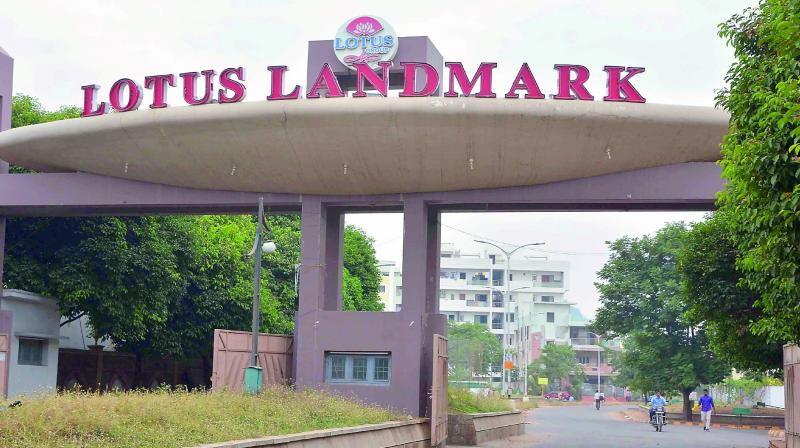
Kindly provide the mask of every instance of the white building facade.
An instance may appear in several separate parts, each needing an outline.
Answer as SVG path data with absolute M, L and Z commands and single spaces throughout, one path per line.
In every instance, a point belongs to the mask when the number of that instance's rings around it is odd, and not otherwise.
M 522 252 L 512 256 L 508 278 L 508 303 L 504 300 L 506 259 L 503 254 L 491 248 L 475 253 L 466 253 L 445 242 L 441 248 L 440 271 L 440 311 L 449 321 L 461 323 L 469 322 L 484 325 L 501 340 L 505 337 L 518 380 L 510 384 L 514 392 L 524 392 L 523 380 L 526 366 L 538 358 L 546 344 L 572 345 L 587 376 L 586 384 L 581 386 L 585 393 L 599 385 L 602 389 L 608 384 L 612 370 L 603 347 L 595 336 L 586 330 L 588 321 L 567 297 L 570 265 L 567 261 L 552 260 L 547 257 L 531 257 Z M 402 306 L 402 274 L 392 262 L 380 262 L 382 275 L 381 298 L 387 311 L 398 311 Z M 492 382 L 501 383 L 501 365 L 492 365 Z M 558 389 L 561 385 L 553 385 L 552 389 Z

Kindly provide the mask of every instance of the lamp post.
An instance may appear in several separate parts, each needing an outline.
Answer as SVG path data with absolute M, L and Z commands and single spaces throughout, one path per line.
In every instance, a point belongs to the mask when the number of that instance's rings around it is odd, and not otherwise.
M 597 389 L 595 390 L 599 391 L 600 387 L 600 358 L 602 347 L 600 344 L 600 336 L 595 333 L 591 332 L 587 332 L 587 334 L 591 334 L 596 338 L 597 346 L 598 344 L 597 359 Z
M 260 323 L 260 284 L 262 253 L 270 254 L 276 250 L 276 246 L 274 242 L 270 240 L 262 243 L 262 226 L 266 227 L 264 223 L 263 197 L 259 197 L 258 214 L 255 239 L 253 248 L 247 256 L 254 255 L 254 289 L 253 298 L 252 323 L 251 365 L 245 369 L 245 389 L 251 393 L 256 393 L 260 391 L 261 381 L 261 369 L 258 365 L 258 343 Z
M 506 373 L 507 369 L 505 364 L 508 353 L 507 326 L 510 310 L 510 306 L 508 298 L 509 294 L 509 281 L 510 259 L 515 252 L 525 247 L 543 245 L 543 242 L 531 243 L 518 246 L 510 251 L 506 250 L 494 243 L 482 240 L 473 240 L 476 242 L 493 246 L 502 252 L 505 256 L 504 289 L 504 307 L 503 330 L 503 351 L 502 388 L 502 393 L 506 393 L 507 382 L 506 379 Z
M 527 375 L 528 355 L 528 347 L 527 338 L 524 346 L 521 350 L 523 383 L 523 395 L 528 395 Z M 521 339 L 522 329 L 520 312 L 520 306 L 521 300 L 517 300 L 517 308 L 515 314 L 515 320 L 518 337 L 518 343 Z M 534 289 L 530 286 L 522 286 L 509 290 L 508 291 L 508 295 L 513 292 L 529 289 Z M 496 289 L 490 286 L 488 289 L 492 294 Z

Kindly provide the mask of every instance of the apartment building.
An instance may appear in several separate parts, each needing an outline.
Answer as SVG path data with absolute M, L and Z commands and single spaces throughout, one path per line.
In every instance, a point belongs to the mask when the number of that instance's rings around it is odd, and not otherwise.
M 596 336 L 585 329 L 589 322 L 568 298 L 569 262 L 529 256 L 524 253 L 515 254 L 510 263 L 508 308 L 503 296 L 505 289 L 505 255 L 491 248 L 472 253 L 462 251 L 452 244 L 444 243 L 441 248 L 440 271 L 440 312 L 453 322 L 470 322 L 484 325 L 502 340 L 505 336 L 514 365 L 520 371 L 519 380 L 511 386 L 516 390 L 523 390 L 524 366 L 537 359 L 546 344 L 572 345 L 588 378 L 582 389 L 587 393 L 596 389 L 598 384 L 604 389 L 608 387 L 612 370 L 605 352 L 609 344 L 599 342 Z M 382 275 L 380 294 L 386 311 L 399 311 L 402 306 L 402 273 L 394 262 L 379 262 Z M 492 382 L 501 383 L 500 365 L 493 366 Z

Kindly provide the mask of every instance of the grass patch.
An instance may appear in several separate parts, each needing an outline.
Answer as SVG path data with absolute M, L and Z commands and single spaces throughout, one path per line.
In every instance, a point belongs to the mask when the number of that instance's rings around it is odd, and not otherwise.
M 456 387 L 450 387 L 448 390 L 448 404 L 450 413 L 466 414 L 467 413 L 479 413 L 509 411 L 513 410 L 511 401 L 500 398 L 496 396 L 485 396 L 473 394 L 469 389 Z
M 199 444 L 294 433 L 320 429 L 361 425 L 403 419 L 400 415 L 382 408 L 362 405 L 352 400 L 315 391 L 295 392 L 285 388 L 271 388 L 256 396 L 223 392 L 131 392 L 102 394 L 79 392 L 67 392 L 23 400 L 23 406 L 0 413 L 0 446 L 9 448 L 36 447 L 113 447 L 129 448 L 184 447 Z

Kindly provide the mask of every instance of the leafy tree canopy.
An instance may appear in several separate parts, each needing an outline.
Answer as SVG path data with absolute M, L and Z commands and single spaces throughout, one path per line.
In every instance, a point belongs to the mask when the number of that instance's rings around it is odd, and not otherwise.
M 666 225 L 653 236 L 625 237 L 608 244 L 611 251 L 610 258 L 598 274 L 601 281 L 596 284 L 600 294 L 601 306 L 592 325 L 594 331 L 604 335 L 625 336 L 625 352 L 622 356 L 622 363 L 628 368 L 632 387 L 643 390 L 680 390 L 684 396 L 684 414 L 688 413 L 688 393 L 699 385 L 717 383 L 731 371 L 726 363 L 710 351 L 704 328 L 695 325 L 686 318 L 687 304 L 677 267 L 677 257 L 683 246 L 687 231 L 682 223 Z
M 97 338 L 108 338 L 122 349 L 143 353 L 171 355 L 181 358 L 210 355 L 213 328 L 249 330 L 252 302 L 253 260 L 244 256 L 251 247 L 255 232 L 255 222 L 252 216 L 153 216 L 149 217 L 19 218 L 8 219 L 4 287 L 23 289 L 57 298 L 64 316 L 75 319 L 87 315 Z M 270 237 L 279 249 L 262 259 L 261 331 L 275 333 L 292 332 L 294 312 L 297 308 L 296 268 L 300 258 L 300 219 L 297 215 L 269 216 Z M 344 261 L 346 269 L 343 290 L 346 309 L 370 311 L 382 310 L 382 305 L 377 294 L 380 276 L 371 239 L 360 229 L 349 227 L 345 230 Z M 56 112 L 48 112 L 32 97 L 17 95 L 13 105 L 13 126 L 21 126 L 77 116 L 77 109 L 65 107 Z
M 582 366 L 577 360 L 575 351 L 571 346 L 567 345 L 548 344 L 542 349 L 541 356 L 529 364 L 527 369 L 528 375 L 529 390 L 533 391 L 538 387 L 537 379 L 540 377 L 546 377 L 552 383 L 567 381 L 575 385 L 579 385 L 586 381 L 586 376 Z
M 728 181 L 720 200 L 721 208 L 731 220 L 731 230 L 738 253 L 737 264 L 743 274 L 743 284 L 760 295 L 755 302 L 764 312 L 750 327 L 755 334 L 763 335 L 773 342 L 800 340 L 800 201 L 800 2 L 783 0 L 762 0 L 757 8 L 750 8 L 720 25 L 720 34 L 735 51 L 736 60 L 727 72 L 726 81 L 729 85 L 718 93 L 717 102 L 731 114 L 730 130 L 722 145 L 723 177 Z
M 464 323 L 448 322 L 448 347 L 449 363 L 459 379 L 470 379 L 476 375 L 487 374 L 491 365 L 498 366 L 502 360 L 502 345 L 498 337 L 491 333 L 485 325 L 473 323 Z
M 766 336 L 754 334 L 750 325 L 762 318 L 763 312 L 756 304 L 760 296 L 741 282 L 741 276 L 735 266 L 737 254 L 730 227 L 730 217 L 724 212 L 716 212 L 707 216 L 706 220 L 695 224 L 686 236 L 685 243 L 678 257 L 678 270 L 683 282 L 687 299 L 687 319 L 694 325 L 704 327 L 711 349 L 739 371 L 769 372 L 782 369 L 782 343 L 769 341 Z

